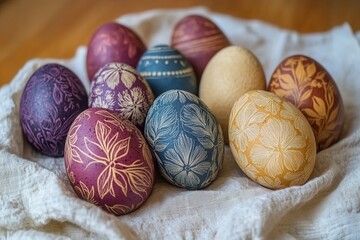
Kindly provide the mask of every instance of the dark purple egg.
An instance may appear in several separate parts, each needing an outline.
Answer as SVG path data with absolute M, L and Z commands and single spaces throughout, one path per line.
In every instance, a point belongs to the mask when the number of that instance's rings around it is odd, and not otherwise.
M 89 202 L 99 206 L 106 211 L 118 215 L 126 214 L 140 207 L 147 199 L 151 193 L 154 181 L 154 164 L 150 150 L 142 134 L 138 128 L 129 121 L 120 119 L 114 111 L 98 108 L 89 108 L 81 113 L 72 124 L 67 137 L 64 157 L 67 174 L 73 188 L 79 197 Z
M 98 107 L 116 111 L 121 118 L 129 120 L 142 131 L 143 131 L 145 121 L 148 111 L 154 100 L 154 96 L 150 87 L 144 78 L 132 67 L 130 65 L 118 63 L 108 63 L 97 72 L 91 84 L 89 99 L 89 107 Z
M 94 34 L 88 46 L 86 60 L 86 66 L 89 79 L 92 82 L 93 77 L 98 70 L 106 64 L 112 62 L 118 62 L 125 63 L 135 68 L 136 67 L 141 56 L 142 56 L 146 49 L 144 44 L 137 34 L 130 29 L 120 24 L 114 22 L 110 22 L 101 26 Z
M 57 157 L 63 156 L 66 137 L 71 124 L 78 114 L 87 108 L 87 96 L 85 88 L 76 74 L 64 66 L 55 63 L 53 64 L 46 64 L 35 71 L 28 81 L 21 96 L 20 109 L 20 119 L 23 131 L 28 140 L 34 148 L 43 154 L 50 156 Z

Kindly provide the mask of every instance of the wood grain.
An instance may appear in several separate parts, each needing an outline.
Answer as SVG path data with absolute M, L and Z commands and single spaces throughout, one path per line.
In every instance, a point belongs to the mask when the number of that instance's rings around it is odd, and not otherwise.
M 278 26 L 282 28 L 291 29 L 303 33 L 315 32 L 328 30 L 334 26 L 347 22 L 351 25 L 354 31 L 360 30 L 360 1 L 356 0 L 319 0 L 315 1 L 311 0 L 226 0 L 222 1 L 216 0 L 179 0 L 175 1 L 161 0 L 109 0 L 105 1 L 87 0 L 59 0 L 55 1 L 39 0 L 0 0 L 0 86 L 9 82 L 23 65 L 29 60 L 35 58 L 71 58 L 75 53 L 76 48 L 81 45 L 86 45 L 94 31 L 102 24 L 128 13 L 134 13 L 157 8 L 184 8 L 203 5 L 214 11 L 245 19 L 258 19 Z

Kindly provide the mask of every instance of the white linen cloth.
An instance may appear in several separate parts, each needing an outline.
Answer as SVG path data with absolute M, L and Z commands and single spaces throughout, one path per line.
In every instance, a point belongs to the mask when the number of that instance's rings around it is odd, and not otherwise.
M 295 32 L 282 29 L 257 21 L 247 21 L 212 12 L 202 7 L 176 10 L 157 10 L 122 16 L 117 21 L 131 28 L 140 35 L 148 47 L 161 43 L 170 44 L 170 38 L 173 27 L 178 20 L 188 14 L 202 14 L 213 20 L 224 32 L 233 44 L 248 48 L 258 57 L 264 68 L 268 81 L 276 66 L 287 56 L 298 53 L 313 57 L 328 70 L 338 85 L 344 101 L 346 114 L 346 121 L 341 140 L 331 147 L 318 153 L 314 171 L 309 181 L 304 185 L 275 191 L 264 188 L 247 178 L 236 164 L 227 146 L 223 166 L 217 178 L 208 188 L 197 191 L 191 191 L 178 188 L 167 183 L 161 177 L 157 178 L 152 194 L 142 207 L 134 212 L 124 216 L 116 217 L 105 212 L 99 208 L 78 198 L 72 189 L 66 176 L 63 158 L 55 158 L 47 157 L 35 152 L 24 139 L 19 121 L 19 102 L 25 83 L 33 72 L 40 66 L 49 62 L 58 62 L 72 69 L 89 89 L 89 83 L 86 76 L 85 65 L 86 47 L 80 47 L 73 59 L 66 60 L 48 59 L 35 59 L 28 62 L 10 83 L 0 89 L 0 239 L 184 239 L 360 239 L 360 59 L 360 33 L 354 34 L 348 24 L 338 26 L 326 32 L 302 35 Z

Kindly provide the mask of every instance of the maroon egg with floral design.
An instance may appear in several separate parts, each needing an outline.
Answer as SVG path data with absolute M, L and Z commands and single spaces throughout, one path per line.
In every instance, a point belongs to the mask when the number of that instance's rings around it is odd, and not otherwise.
M 43 65 L 35 71 L 29 79 L 22 94 L 20 104 L 20 119 L 22 128 L 25 135 L 32 146 L 41 153 L 47 155 L 55 157 L 63 156 L 66 137 L 71 124 L 78 114 L 87 108 L 87 104 L 88 100 L 85 88 L 76 74 L 66 67 L 55 63 Z
M 279 64 L 272 75 L 268 86 L 268 90 L 284 98 L 294 104 L 305 116 L 309 122 L 314 132 L 317 143 L 317 150 L 320 151 L 329 147 L 335 143 L 340 139 L 345 120 L 345 115 L 344 106 L 340 92 L 334 80 L 327 70 L 319 63 L 315 60 L 305 55 L 294 55 L 286 58 Z
M 93 35 L 88 45 L 86 60 L 87 73 L 90 81 L 92 81 L 93 77 L 98 70 L 99 69 L 106 64 L 112 62 L 119 62 L 128 64 L 135 68 L 137 65 L 140 58 L 146 50 L 146 47 L 138 35 L 130 29 L 118 23 L 111 22 L 101 26 Z
M 145 121 L 148 111 L 154 100 L 154 96 L 152 91 L 145 79 L 132 67 L 130 65 L 118 63 L 108 63 L 97 72 L 91 84 L 89 100 L 89 107 L 99 107 L 115 111 L 121 118 L 129 120 L 142 131 L 143 131 Z
M 81 113 L 73 122 L 66 140 L 65 153 L 64 157 L 67 174 L 73 188 L 79 197 L 89 202 L 99 206 L 106 211 L 118 215 L 126 214 L 133 211 L 141 206 L 148 198 L 151 192 L 154 181 L 154 164 L 150 150 L 140 130 L 129 121 L 121 119 L 112 111 L 100 108 L 89 108 Z

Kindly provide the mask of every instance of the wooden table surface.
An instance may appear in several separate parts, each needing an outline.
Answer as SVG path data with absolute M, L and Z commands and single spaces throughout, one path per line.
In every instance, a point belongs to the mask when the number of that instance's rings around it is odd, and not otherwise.
M 360 0 L 252 0 L 110 0 L 106 1 L 88 0 L 58 0 L 54 1 L 44 0 L 0 0 L 0 86 L 10 82 L 21 67 L 29 60 L 33 58 L 71 58 L 75 53 L 76 48 L 81 45 L 86 45 L 94 31 L 102 24 L 128 13 L 134 13 L 157 8 L 183 8 L 203 5 L 214 11 L 245 19 L 256 19 L 268 22 L 283 28 L 291 29 L 303 33 L 324 31 L 347 21 L 355 31 L 360 31 Z

